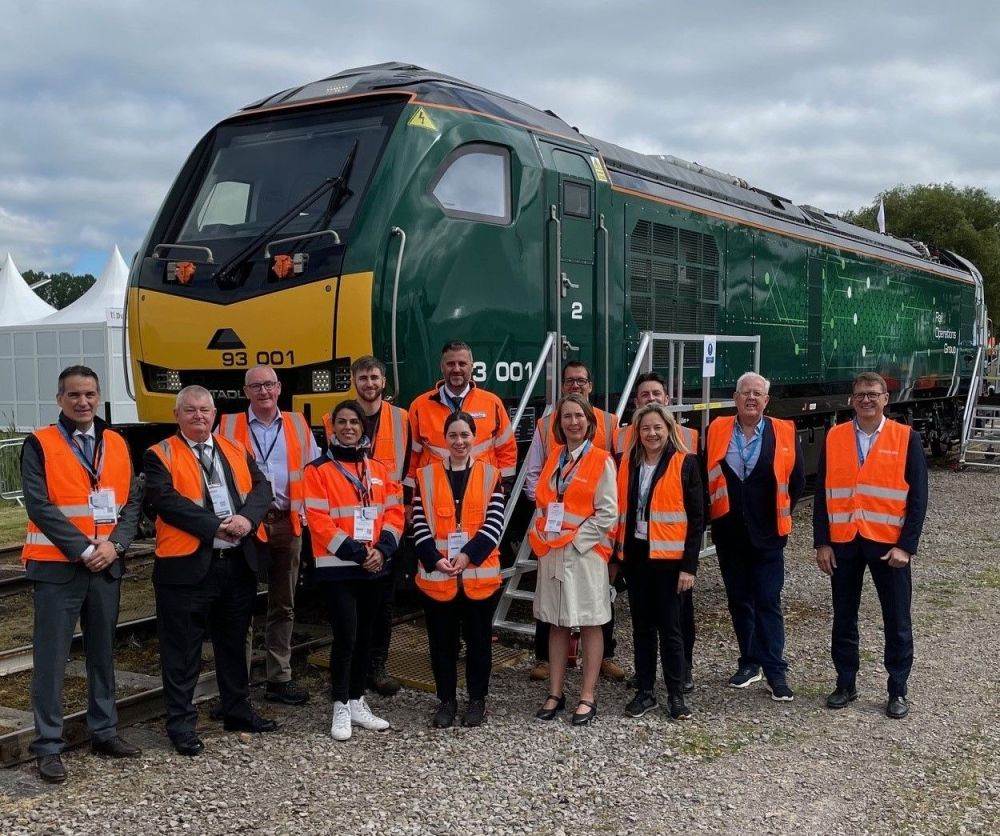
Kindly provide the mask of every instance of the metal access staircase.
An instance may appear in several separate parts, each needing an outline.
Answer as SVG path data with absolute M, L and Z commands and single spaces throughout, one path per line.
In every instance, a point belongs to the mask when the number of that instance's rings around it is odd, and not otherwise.
M 1000 468 L 1000 405 L 984 401 L 983 396 L 997 391 L 997 378 L 996 369 L 987 370 L 983 362 L 984 350 L 981 345 L 977 351 L 973 376 L 966 402 L 963 420 L 960 465 L 966 467 Z

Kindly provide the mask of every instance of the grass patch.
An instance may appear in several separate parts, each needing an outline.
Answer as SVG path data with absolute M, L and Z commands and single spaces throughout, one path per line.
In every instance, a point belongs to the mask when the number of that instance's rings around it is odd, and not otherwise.
M 1000 568 L 990 568 L 977 576 L 975 583 L 978 587 L 994 589 L 1000 589 Z
M 679 754 L 698 758 L 703 761 L 715 761 L 727 755 L 735 754 L 754 741 L 754 733 L 749 726 L 737 726 L 724 735 L 717 734 L 694 727 L 688 727 L 682 739 L 678 741 L 677 750 Z
M 27 518 L 24 509 L 14 504 L 0 503 L 0 545 L 11 545 L 23 543 Z

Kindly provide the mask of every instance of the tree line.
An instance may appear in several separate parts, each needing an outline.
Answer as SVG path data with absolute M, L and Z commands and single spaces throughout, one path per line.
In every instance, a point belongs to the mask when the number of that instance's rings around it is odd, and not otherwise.
M 63 309 L 84 294 L 96 281 L 95 277 L 91 274 L 76 275 L 65 272 L 49 274 L 44 272 L 27 270 L 21 274 L 25 281 L 29 286 L 45 279 L 51 280 L 48 284 L 39 288 L 33 288 L 38 296 L 44 301 L 56 309 Z

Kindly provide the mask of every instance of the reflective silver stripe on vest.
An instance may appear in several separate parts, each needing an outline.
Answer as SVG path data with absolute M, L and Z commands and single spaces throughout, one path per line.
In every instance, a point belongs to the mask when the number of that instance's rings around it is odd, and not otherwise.
M 299 470 L 289 470 L 289 479 L 301 479 L 303 470 L 310 460 L 309 458 L 311 447 L 310 441 L 313 433 L 300 413 L 284 413 L 283 417 L 289 418 L 299 444 L 300 461 L 298 462 Z
M 473 457 L 479 457 L 488 452 L 495 446 L 493 440 L 489 440 L 475 445 L 469 450 Z M 449 455 L 445 449 L 444 456 Z
M 493 446 L 498 447 L 507 443 L 513 436 L 513 427 L 509 425 L 501 434 L 494 439 Z
M 856 488 L 857 493 L 863 495 L 894 500 L 906 501 L 908 497 L 908 490 L 900 490 L 859 483 Z
M 905 521 L 905 517 L 900 517 L 879 513 L 875 513 L 858 508 L 855 512 L 855 518 L 858 520 L 863 520 L 868 522 L 884 524 L 894 526 L 902 526 Z
M 854 515 L 851 513 L 837 513 L 835 514 L 830 514 L 829 519 L 830 523 L 843 524 L 847 524 L 854 521 Z
M 419 577 L 426 581 L 435 582 L 439 582 L 452 580 L 456 580 L 445 573 L 438 571 L 427 572 L 424 567 L 423 564 L 418 561 L 418 573 Z
M 719 488 L 711 495 L 710 500 L 713 503 L 720 499 L 728 497 L 728 491 L 727 486 L 724 484 Z
M 780 482 L 777 486 L 777 493 L 788 495 L 789 491 L 788 485 Z
M 649 522 L 662 523 L 686 523 L 688 518 L 686 512 L 660 512 L 654 511 L 649 516 Z
M 172 464 L 172 455 L 173 449 L 168 438 L 156 444 L 165 454 L 165 460 L 169 472 Z M 195 498 L 186 497 L 193 503 L 200 507 L 204 507 L 204 496 L 202 495 Z M 193 448 L 192 455 L 195 455 Z
M 317 568 L 360 568 L 359 564 L 353 561 L 341 559 L 333 555 L 326 554 L 315 556 L 315 564 Z
M 442 460 L 448 457 L 448 452 L 447 448 L 438 447 L 429 443 L 425 447 L 437 457 Z M 474 455 L 477 451 L 477 448 L 473 447 L 472 451 Z
M 324 499 L 310 498 L 305 498 L 305 507 L 317 510 L 325 511 L 329 511 L 330 507 L 328 500 Z
M 402 504 L 402 500 L 398 496 L 394 495 L 386 496 L 385 503 L 385 507 L 397 506 Z
M 584 521 L 590 517 L 587 516 L 574 514 L 566 511 L 564 511 L 563 523 L 568 523 L 572 526 L 574 525 L 578 527 L 583 524 Z
M 382 532 L 388 532 L 394 535 L 396 539 L 397 544 L 399 543 L 402 536 L 402 531 L 394 526 L 388 524 L 384 524 L 382 528 Z
M 400 481 L 403 477 L 402 467 L 406 457 L 406 422 L 402 416 L 402 410 L 391 405 L 387 405 L 392 415 L 392 423 L 393 433 L 392 437 L 394 456 L 394 467 L 389 476 L 395 481 Z
M 89 505 L 57 505 L 58 510 L 67 517 L 91 516 L 91 509 Z
M 710 480 L 716 479 L 722 477 L 723 473 L 720 466 L 717 465 L 708 472 L 708 476 Z
M 336 552 L 340 545 L 344 543 L 348 539 L 348 535 L 342 531 L 338 531 L 331 540 L 327 548 L 328 553 L 332 554 Z
M 684 541 L 650 540 L 649 543 L 649 548 L 651 552 L 660 551 L 683 552 L 685 544 Z
M 826 497 L 828 500 L 833 499 L 844 499 L 852 497 L 854 494 L 854 488 L 826 488 Z
M 791 512 L 790 508 L 784 507 L 780 507 L 778 510 L 778 515 L 781 517 L 791 517 Z
M 484 580 L 492 578 L 496 578 L 500 576 L 500 568 L 496 566 L 492 567 L 484 567 L 468 568 L 463 571 L 461 575 L 462 579 L 480 580 Z

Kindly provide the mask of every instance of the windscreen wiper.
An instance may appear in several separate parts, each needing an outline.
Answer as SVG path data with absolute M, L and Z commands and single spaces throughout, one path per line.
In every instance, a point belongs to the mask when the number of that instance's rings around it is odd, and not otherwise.
M 221 265 L 214 275 L 217 286 L 223 289 L 230 289 L 241 286 L 246 277 L 237 276 L 237 271 L 255 251 L 293 218 L 298 216 L 301 210 L 315 202 L 326 190 L 332 190 L 331 201 L 326 212 L 332 217 L 329 207 L 333 205 L 336 212 L 335 198 L 345 192 L 345 177 L 349 175 L 357 147 L 356 141 L 338 176 L 325 179 L 320 185 L 302 199 L 279 216 L 270 226 L 257 236 L 246 246 Z M 325 212 L 324 223 L 329 222 Z
M 348 186 L 359 144 L 356 138 L 349 153 L 335 185 L 331 192 L 327 207 L 319 222 L 314 229 L 319 230 L 325 229 L 339 209 L 354 193 Z

